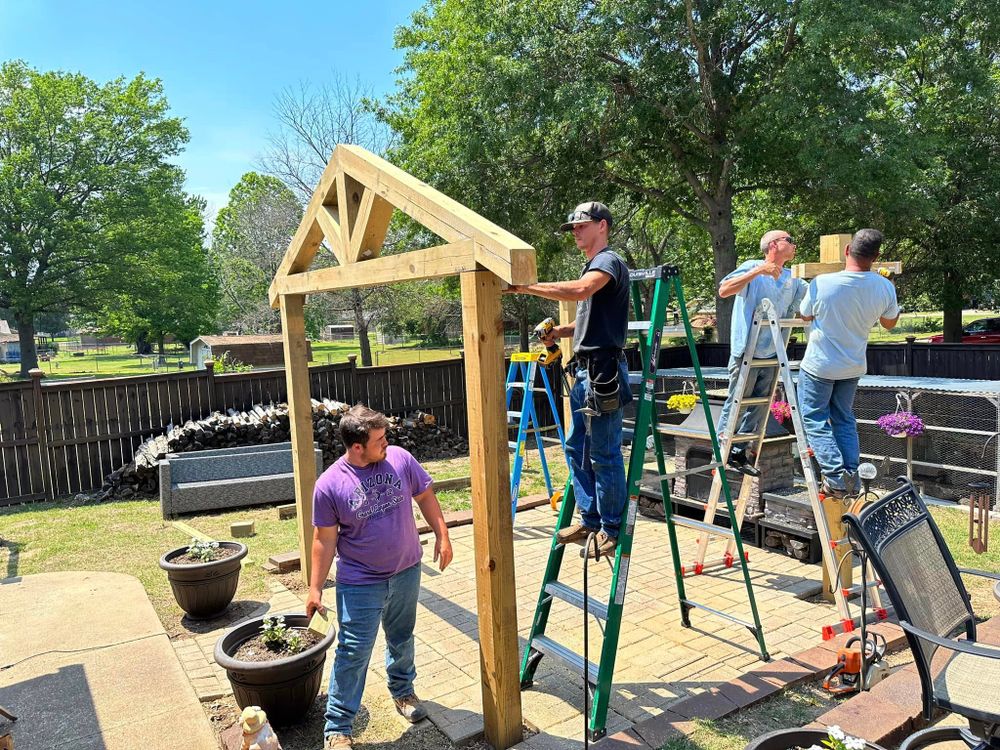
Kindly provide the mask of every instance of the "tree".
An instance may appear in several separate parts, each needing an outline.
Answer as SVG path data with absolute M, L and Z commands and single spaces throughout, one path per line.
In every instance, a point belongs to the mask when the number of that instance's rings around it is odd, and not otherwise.
M 549 217 L 589 197 L 652 207 L 659 216 L 680 216 L 711 243 L 715 284 L 736 265 L 736 207 L 742 194 L 760 191 L 818 193 L 854 178 L 850 168 L 882 150 L 881 128 L 893 124 L 864 121 L 872 91 L 855 86 L 849 70 L 842 69 L 840 51 L 850 40 L 839 29 L 849 14 L 866 15 L 870 25 L 889 12 L 874 4 L 802 3 L 797 0 L 615 0 L 581 3 L 574 0 L 517 0 L 499 5 L 433 0 L 397 33 L 397 45 L 405 50 L 405 79 L 379 113 L 400 134 L 403 159 L 418 175 L 514 231 L 540 225 L 524 216 L 533 210 Z M 732 300 L 717 300 L 720 334 L 728 337 Z M 520 234 L 537 243 L 539 234 Z M 887 175 L 871 177 L 886 184 Z
M 221 297 L 220 323 L 223 329 L 231 329 L 241 333 L 271 333 L 279 330 L 280 322 L 277 312 L 271 308 L 268 299 L 268 290 L 301 217 L 301 206 L 294 193 L 277 178 L 248 171 L 230 191 L 228 204 L 219 211 L 212 236 L 211 263 L 219 282 Z
M 34 337 L 36 315 L 47 312 L 92 309 L 100 300 L 97 290 L 113 288 L 119 280 L 117 246 L 110 238 L 116 230 L 109 216 L 110 207 L 144 187 L 152 175 L 180 150 L 188 136 L 179 119 L 168 116 L 168 107 L 160 82 L 140 75 L 130 81 L 120 78 L 101 85 L 79 74 L 35 71 L 19 61 L 0 64 L 0 307 L 10 308 L 19 331 L 22 376 L 38 365 Z
M 117 206 L 117 231 L 108 239 L 119 248 L 118 272 L 123 281 L 106 295 L 106 300 L 94 317 L 95 324 L 106 332 L 122 336 L 135 342 L 139 352 L 148 351 L 150 343 L 157 343 L 160 354 L 164 354 L 164 339 L 169 333 L 186 343 L 207 331 L 214 329 L 218 302 L 218 287 L 204 247 L 203 200 L 185 195 L 181 189 L 182 176 L 177 168 L 165 168 L 158 171 L 145 187 Z
M 269 136 L 270 145 L 260 161 L 262 170 L 278 178 L 293 190 L 303 205 L 309 200 L 336 146 L 341 143 L 359 145 L 377 154 L 384 154 L 392 142 L 392 132 L 375 118 L 366 102 L 372 92 L 358 80 L 352 82 L 335 74 L 330 83 L 314 87 L 307 84 L 282 92 L 275 102 L 275 112 L 281 128 Z M 339 294 L 323 295 L 330 311 L 345 312 L 352 316 L 359 339 L 362 366 L 371 366 L 373 362 L 369 336 L 370 329 L 381 314 L 381 307 L 394 292 L 388 287 L 352 289 Z M 386 242 L 385 255 L 397 244 L 399 223 L 395 223 Z M 335 264 L 331 252 L 316 257 L 316 267 Z M 315 311 L 318 300 L 312 302 Z

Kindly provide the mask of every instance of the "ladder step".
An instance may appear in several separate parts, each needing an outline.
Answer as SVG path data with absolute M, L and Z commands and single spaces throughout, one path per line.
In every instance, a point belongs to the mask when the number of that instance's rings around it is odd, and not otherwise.
M 764 405 L 770 404 L 771 400 L 768 396 L 764 396 L 762 397 L 751 397 L 742 399 L 741 403 L 741 407 Z
M 552 437 L 541 435 L 536 436 L 536 440 L 540 440 L 546 442 L 562 445 L 562 440 L 557 437 Z
M 508 441 L 508 448 L 511 450 L 517 450 L 518 444 L 516 441 Z
M 550 583 L 545 586 L 545 591 L 555 597 L 574 606 L 581 610 L 583 609 L 585 597 L 583 593 L 560 582 L 556 581 Z M 608 608 L 606 604 L 597 600 L 592 597 L 586 597 L 588 609 L 589 613 L 601 619 L 606 621 L 608 617 Z
M 848 596 L 859 594 L 864 587 L 860 584 L 856 584 L 848 588 L 841 589 L 842 593 Z M 870 589 L 879 587 L 882 583 L 878 580 L 868 581 L 864 586 Z
M 507 415 L 508 419 L 517 418 L 519 419 L 521 416 L 521 412 L 516 410 L 508 410 Z
M 776 367 L 779 363 L 777 359 L 767 358 L 769 359 L 751 359 L 748 364 L 752 368 Z
M 507 388 L 523 388 L 526 386 L 526 382 L 522 381 L 513 381 L 505 383 Z
M 721 462 L 711 462 L 706 464 L 683 470 L 671 472 L 653 477 L 648 478 L 648 481 L 659 481 L 671 479 L 682 476 L 694 475 L 718 468 L 722 466 Z
M 720 527 L 716 525 L 679 516 L 673 516 L 672 521 L 675 525 L 690 528 L 710 534 L 722 537 L 735 538 L 735 536 L 732 529 Z
M 657 431 L 662 434 L 679 437 L 687 437 L 708 440 L 712 440 L 708 430 L 688 428 L 679 425 L 657 425 Z M 748 433 L 740 433 L 733 436 L 732 443 L 753 441 L 758 439 L 760 435 Z
M 778 321 L 780 328 L 788 328 L 805 327 L 811 324 L 810 323 L 800 318 L 785 318 Z
M 682 604 L 688 607 L 703 610 L 711 613 L 735 623 L 741 625 L 756 634 L 756 627 L 751 623 L 719 610 L 687 599 L 683 599 Z
M 536 635 L 531 642 L 531 647 L 554 660 L 579 675 L 583 672 L 584 662 L 583 658 L 566 647 L 543 635 Z M 596 684 L 598 679 L 598 665 L 592 662 L 586 665 L 590 683 Z
M 686 337 L 686 330 L 684 326 L 679 325 L 677 326 L 665 326 L 660 330 L 663 337 L 675 337 L 679 336 Z M 630 321 L 628 324 L 628 331 L 648 331 L 650 326 L 651 321 Z

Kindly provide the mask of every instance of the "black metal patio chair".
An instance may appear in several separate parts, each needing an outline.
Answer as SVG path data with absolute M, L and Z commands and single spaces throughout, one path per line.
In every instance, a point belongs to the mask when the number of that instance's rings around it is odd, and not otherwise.
M 844 515 L 853 539 L 858 542 L 867 554 L 885 588 L 906 635 L 921 681 L 924 719 L 931 720 L 935 707 L 958 714 L 970 721 L 968 729 L 958 726 L 934 726 L 911 735 L 899 750 L 913 750 L 938 742 L 962 740 L 971 748 L 1000 748 L 1000 648 L 977 643 L 975 618 L 960 574 L 978 575 L 999 580 L 1000 575 L 958 568 L 941 534 L 914 485 L 901 476 L 902 486 L 855 514 Z

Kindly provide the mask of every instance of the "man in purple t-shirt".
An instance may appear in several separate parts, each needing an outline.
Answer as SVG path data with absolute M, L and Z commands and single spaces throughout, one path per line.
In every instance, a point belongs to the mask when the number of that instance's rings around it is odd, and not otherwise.
M 322 607 L 322 590 L 335 555 L 338 559 L 336 597 L 339 634 L 331 676 L 324 734 L 327 748 L 351 748 L 352 723 L 359 708 L 372 649 L 380 623 L 385 633 L 388 686 L 398 712 L 413 723 L 426 717 L 426 711 L 414 693 L 414 631 L 422 551 L 412 510 L 414 500 L 436 535 L 434 558 L 443 572 L 453 555 L 448 533 L 429 475 L 406 449 L 388 445 L 385 435 L 388 422 L 383 415 L 359 404 L 341 416 L 340 433 L 347 452 L 323 473 L 316 483 L 313 501 L 313 524 L 312 571 L 306 609 L 309 616 Z

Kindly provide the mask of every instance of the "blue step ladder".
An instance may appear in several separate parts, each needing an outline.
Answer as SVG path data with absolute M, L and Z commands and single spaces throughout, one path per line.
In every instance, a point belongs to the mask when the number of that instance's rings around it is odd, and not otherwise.
M 543 352 L 517 352 L 512 355 L 506 381 L 506 404 L 508 425 L 517 425 L 517 436 L 515 441 L 508 441 L 508 448 L 514 452 L 514 458 L 511 476 L 510 493 L 513 520 L 516 512 L 523 465 L 527 449 L 526 444 L 529 433 L 534 434 L 540 462 L 550 502 L 555 506 L 557 499 L 553 487 L 544 449 L 544 442 L 555 442 L 556 439 L 544 436 L 535 407 L 533 394 L 544 392 L 547 396 L 559 442 L 565 455 L 566 443 L 558 408 L 546 367 L 540 365 L 539 359 L 543 356 Z M 522 391 L 521 409 L 511 409 L 515 391 Z M 542 387 L 535 386 L 539 373 Z

